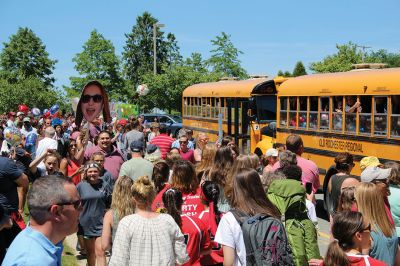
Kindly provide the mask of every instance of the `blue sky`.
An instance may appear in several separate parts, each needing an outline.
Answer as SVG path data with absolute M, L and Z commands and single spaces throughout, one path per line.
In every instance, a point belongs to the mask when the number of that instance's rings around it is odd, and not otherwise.
M 223 31 L 231 35 L 231 39 L 236 47 L 245 53 L 239 57 L 243 67 L 251 74 L 266 74 L 273 77 L 279 69 L 292 71 L 296 62 L 301 60 L 306 66 L 336 52 L 335 45 L 351 41 L 358 44 L 369 46 L 374 50 L 385 49 L 391 52 L 400 53 L 400 1 L 343 0 L 327 1 L 320 0 L 290 1 L 229 1 L 221 0 L 183 1 L 101 0 L 42 0 L 38 1 L 26 0 L 0 0 L 0 48 L 3 42 L 8 42 L 11 35 L 16 33 L 18 27 L 29 27 L 42 39 L 51 58 L 58 60 L 54 74 L 56 86 L 69 85 L 69 76 L 77 76 L 72 59 L 75 54 L 82 51 L 82 46 L 87 40 L 91 31 L 96 29 L 114 44 L 118 55 L 122 53 L 125 42 L 125 33 L 129 33 L 138 16 L 147 11 L 167 26 L 162 30 L 175 34 L 183 56 L 188 57 L 193 52 L 199 52 L 207 59 L 212 48 L 210 41 Z

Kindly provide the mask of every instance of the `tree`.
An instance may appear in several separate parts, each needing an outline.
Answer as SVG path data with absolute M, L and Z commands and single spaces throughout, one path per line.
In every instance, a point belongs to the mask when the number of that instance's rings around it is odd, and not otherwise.
M 4 79 L 0 79 L 0 113 L 7 112 L 13 110 L 17 110 L 19 104 L 25 104 L 31 108 L 36 107 L 42 110 L 48 108 L 57 103 L 65 110 L 66 100 L 60 95 L 55 91 L 51 89 L 47 89 L 43 81 L 38 78 L 30 78 L 20 80 L 16 83 L 11 83 Z
M 306 69 L 305 68 L 302 62 L 300 61 L 299 60 L 296 64 L 292 74 L 293 78 L 294 77 L 305 75 L 307 75 Z
M 217 73 L 203 72 L 197 71 L 189 65 L 176 65 L 172 68 L 170 68 L 166 65 L 164 65 L 163 73 L 157 75 L 147 74 L 142 77 L 143 83 L 147 84 L 150 90 L 150 91 L 147 95 L 140 98 L 141 109 L 149 111 L 155 107 L 165 110 L 169 112 L 174 111 L 181 112 L 182 100 L 182 93 L 185 88 L 194 84 L 206 82 L 217 81 L 221 76 Z
M 277 74 L 277 76 L 287 77 L 291 77 L 293 75 L 288 71 L 282 72 L 284 71 L 280 70 L 279 70 Z
M 193 71 L 198 72 L 202 72 L 204 73 L 208 71 L 207 68 L 206 63 L 203 61 L 202 56 L 200 53 L 195 52 L 193 53 L 192 53 L 190 57 L 185 60 L 184 65 L 185 65 L 191 68 Z
M 398 53 L 388 53 L 385 49 L 381 49 L 375 52 L 373 50 L 371 53 L 366 56 L 366 61 L 372 63 L 383 63 L 387 64 L 387 67 L 400 67 L 400 54 Z
M 214 47 L 214 49 L 210 51 L 212 55 L 207 61 L 208 65 L 212 68 L 213 72 L 221 73 L 223 75 L 230 77 L 238 77 L 243 79 L 248 77 L 246 71 L 241 67 L 241 63 L 238 58 L 239 54 L 243 54 L 243 52 L 239 50 L 235 47 L 230 39 L 230 35 L 229 35 L 222 31 L 221 36 L 216 36 L 215 40 L 211 40 L 211 42 Z
M 325 57 L 322 61 L 318 62 L 314 62 L 310 64 L 310 69 L 318 73 L 333 72 L 339 72 L 348 71 L 352 69 L 352 65 L 358 63 L 362 62 L 362 55 L 361 51 L 357 51 L 357 45 L 351 42 L 347 43 L 349 44 L 339 45 L 337 43 L 336 47 L 338 50 L 336 54 Z
M 159 21 L 149 13 L 145 11 L 142 16 L 138 16 L 136 20 L 136 25 L 133 26 L 131 33 L 125 35 L 127 38 L 123 53 L 124 73 L 128 82 L 126 86 L 131 87 L 143 83 L 141 79 L 143 75 L 153 72 L 153 61 L 154 57 L 153 44 L 153 25 Z M 164 64 L 170 65 L 174 61 L 179 59 L 179 48 L 175 39 L 175 36 L 171 33 L 167 35 L 167 40 L 164 39 L 164 33 L 157 27 L 156 39 L 157 73 L 162 73 Z
M 118 58 L 115 54 L 115 49 L 111 41 L 104 38 L 97 30 L 93 30 L 90 35 L 90 37 L 83 46 L 83 52 L 76 54 L 72 61 L 75 62 L 75 68 L 81 76 L 79 77 L 70 77 L 71 84 L 72 88 L 68 88 L 69 96 L 74 96 L 77 94 L 71 93 L 70 89 L 71 89 L 79 94 L 81 91 L 83 86 L 90 80 L 99 80 L 107 90 L 112 99 L 122 99 L 123 90 L 123 82 L 120 71 L 120 62 Z
M 8 82 L 15 83 L 28 78 L 36 78 L 43 82 L 46 87 L 51 87 L 55 80 L 52 76 L 56 60 L 51 60 L 45 46 L 32 30 L 27 28 L 19 28 L 16 34 L 11 36 L 9 43 L 4 43 L 4 48 L 0 55 L 1 77 L 5 78 Z

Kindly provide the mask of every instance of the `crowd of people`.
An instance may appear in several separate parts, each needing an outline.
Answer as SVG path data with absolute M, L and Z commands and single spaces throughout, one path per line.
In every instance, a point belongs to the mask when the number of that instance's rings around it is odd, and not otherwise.
M 302 156 L 304 149 L 302 139 L 297 135 L 289 135 L 284 146 L 268 149 L 261 159 L 255 154 L 241 154 L 232 137 L 226 136 L 217 143 L 210 143 L 206 133 L 199 133 L 194 138 L 192 130 L 182 128 L 175 139 L 170 136 L 166 126 L 155 121 L 146 121 L 140 116 L 106 122 L 107 112 L 93 118 L 86 125 L 84 118 L 69 114 L 56 117 L 35 117 L 29 114 L 9 112 L 2 123 L 1 131 L 11 128 L 21 131 L 22 140 L 17 144 L 12 146 L 1 132 L 0 183 L 0 259 L 4 265 L 60 265 L 63 248 L 62 243 L 66 236 L 77 233 L 78 239 L 76 250 L 86 257 L 88 265 L 245 265 L 351 265 L 399 265 L 400 201 L 400 166 L 394 162 L 380 163 L 376 157 L 366 157 L 361 161 L 362 173 L 360 178 L 350 175 L 354 165 L 352 154 L 339 153 L 334 161 L 334 173 L 329 180 L 327 202 L 330 216 L 332 239 L 326 254 L 320 254 L 317 239 L 318 222 L 315 207 L 315 195 L 320 186 L 318 165 Z M 84 103 L 96 103 L 102 100 L 100 94 L 86 97 Z M 36 135 L 33 147 L 26 144 L 32 133 Z M 26 200 L 29 214 L 24 211 Z

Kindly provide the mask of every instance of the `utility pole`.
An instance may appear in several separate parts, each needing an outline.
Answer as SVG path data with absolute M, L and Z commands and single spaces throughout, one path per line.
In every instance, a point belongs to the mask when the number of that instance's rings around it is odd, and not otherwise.
M 156 61 L 157 57 L 156 50 L 156 42 L 157 32 L 157 28 L 165 27 L 165 24 L 155 23 L 153 25 L 153 52 L 154 56 L 153 61 L 153 72 L 155 76 L 157 73 L 157 68 Z
M 360 45 L 356 45 L 356 48 L 361 48 L 362 50 L 362 63 L 364 63 L 365 59 L 365 50 L 368 49 L 372 48 L 372 47 Z

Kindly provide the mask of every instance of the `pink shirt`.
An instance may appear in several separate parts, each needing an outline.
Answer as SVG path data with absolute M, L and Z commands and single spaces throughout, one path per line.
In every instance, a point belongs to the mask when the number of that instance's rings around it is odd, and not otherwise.
M 298 155 L 296 156 L 297 160 L 297 164 L 302 170 L 302 183 L 304 187 L 308 181 L 312 183 L 313 192 L 316 193 L 316 192 L 320 186 L 319 175 L 319 171 L 317 166 L 313 161 L 305 159 Z M 273 171 L 277 170 L 280 166 L 280 162 L 279 161 L 275 163 L 273 167 Z
M 181 158 L 184 160 L 190 161 L 191 163 L 195 163 L 194 155 L 194 151 L 190 149 L 186 152 L 183 152 L 181 149 L 180 152 Z

